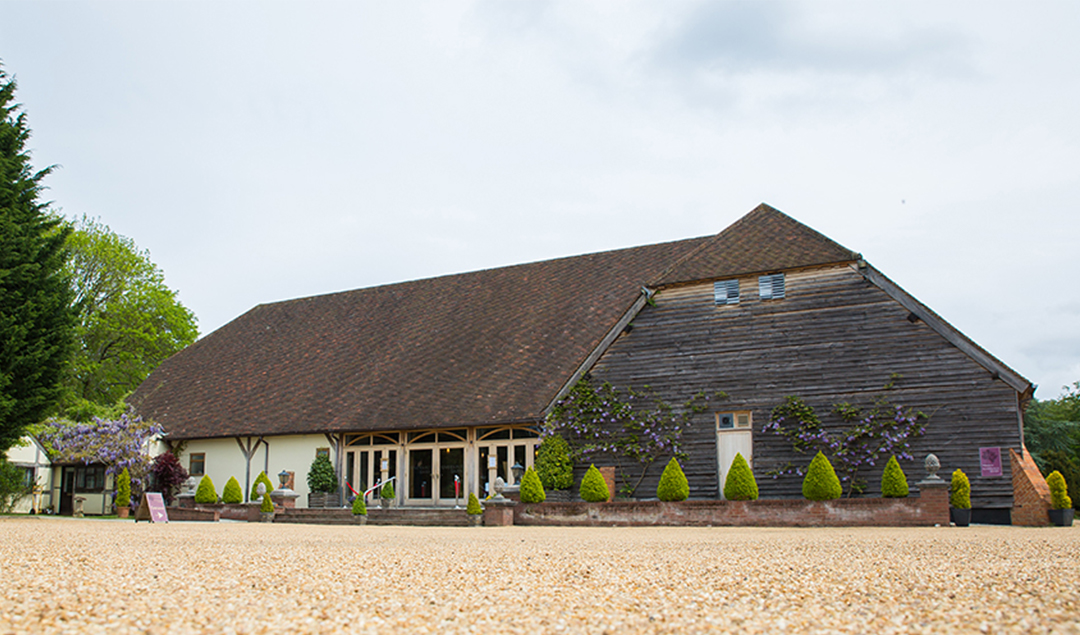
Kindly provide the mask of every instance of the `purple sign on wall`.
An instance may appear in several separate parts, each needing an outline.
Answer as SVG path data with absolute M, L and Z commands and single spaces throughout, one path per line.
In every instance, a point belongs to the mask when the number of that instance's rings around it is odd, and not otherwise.
M 981 472 L 981 477 L 999 477 L 1003 475 L 1000 447 L 984 447 L 979 449 L 980 456 Z

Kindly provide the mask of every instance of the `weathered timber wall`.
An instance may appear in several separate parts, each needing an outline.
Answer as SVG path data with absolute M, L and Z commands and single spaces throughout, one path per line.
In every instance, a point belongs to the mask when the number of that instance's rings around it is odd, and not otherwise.
M 925 476 L 921 459 L 931 451 L 940 457 L 944 479 L 958 467 L 971 477 L 973 507 L 1009 508 L 1012 504 L 1010 465 L 1004 460 L 1002 477 L 981 478 L 978 447 L 1002 447 L 1002 457 L 1021 446 L 1016 392 L 923 323 L 908 321 L 909 312 L 850 267 L 841 266 L 787 273 L 785 299 L 759 300 L 756 276 L 740 280 L 741 303 L 737 305 L 715 306 L 711 282 L 662 290 L 634 321 L 632 330 L 620 336 L 591 371 L 595 378 L 618 386 L 651 387 L 672 404 L 682 403 L 699 391 L 725 391 L 730 397 L 724 404 L 712 404 L 709 413 L 697 417 L 684 436 L 684 449 L 690 454 L 684 469 L 690 482 L 692 498 L 718 498 L 714 413 L 736 410 L 753 411 L 753 467 L 763 498 L 789 498 L 801 496 L 801 479 L 794 476 L 771 479 L 766 472 L 789 461 L 808 464 L 811 457 L 794 453 L 785 438 L 761 432 L 773 408 L 789 395 L 799 395 L 817 411 L 826 427 L 845 427 L 829 410 L 839 401 L 871 405 L 892 376 L 901 375 L 887 395 L 891 402 L 931 414 L 926 434 L 913 444 L 914 460 L 901 463 L 914 492 L 914 483 Z M 653 496 L 665 459 L 654 466 L 636 493 L 638 499 Z M 879 496 L 882 463 L 866 474 L 868 496 Z

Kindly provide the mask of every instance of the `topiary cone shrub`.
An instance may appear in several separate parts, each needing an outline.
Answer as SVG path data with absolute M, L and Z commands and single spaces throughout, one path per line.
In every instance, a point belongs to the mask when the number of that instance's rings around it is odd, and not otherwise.
M 255 480 L 252 486 L 248 499 L 250 501 L 255 501 L 260 499 L 257 489 L 260 482 L 264 484 L 268 493 L 274 490 L 275 488 L 264 470 L 262 471 Z
M 909 487 L 904 474 L 894 454 L 890 458 L 886 465 L 883 473 L 881 486 L 882 496 L 886 498 L 900 498 L 909 496 Z
M 194 499 L 197 504 L 216 504 L 219 500 L 213 483 L 208 475 L 204 475 L 200 481 Z
M 534 468 L 528 468 L 523 476 L 520 487 L 520 499 L 522 503 L 543 503 L 546 499 L 546 494 L 540 478 Z
M 269 492 L 263 495 L 262 500 L 260 506 L 260 512 L 265 514 L 272 513 L 275 511 L 274 505 Z
M 552 434 L 543 439 L 537 451 L 535 463 L 536 471 L 544 488 L 552 490 L 563 490 L 571 488 L 573 484 L 573 464 L 570 458 L 569 444 L 560 436 Z
M 757 500 L 759 496 L 758 486 L 748 463 L 741 453 L 737 453 L 726 476 L 724 486 L 724 496 L 727 500 L 738 501 Z
M 669 461 L 664 470 L 659 481 L 657 489 L 657 496 L 659 500 L 672 502 L 687 500 L 689 493 L 689 488 L 688 481 L 676 458 L 672 457 Z
M 483 509 L 475 493 L 470 492 L 468 499 L 466 510 L 466 513 L 471 516 L 481 515 L 483 513 Z
M 243 492 L 236 478 L 234 477 L 230 477 L 225 486 L 222 493 L 222 502 L 228 504 L 238 504 L 243 502 Z
M 389 481 L 383 485 L 380 491 L 380 498 L 387 500 L 391 500 L 395 498 L 395 490 L 392 482 Z
M 1072 509 L 1072 501 L 1067 492 L 1067 484 L 1062 474 L 1058 471 L 1054 471 L 1045 478 L 1050 491 L 1051 497 L 1051 508 L 1057 510 Z
M 121 473 L 117 476 L 117 490 L 116 505 L 118 508 L 130 506 L 131 490 L 131 481 L 130 474 L 127 468 L 124 468 Z
M 950 495 L 949 502 L 951 507 L 958 509 L 971 509 L 970 494 L 970 483 L 968 478 L 962 470 L 956 469 L 952 475 L 950 487 Z
M 825 455 L 819 451 L 810 464 L 803 482 L 802 490 L 804 498 L 814 501 L 832 500 L 840 498 L 842 494 L 842 488 L 834 469 Z
M 363 495 L 355 497 L 352 504 L 352 515 L 362 515 L 366 516 L 368 512 L 366 506 Z
M 611 497 L 606 482 L 598 469 L 594 465 L 590 465 L 590 467 L 583 478 L 579 490 L 579 494 L 582 500 L 589 502 L 606 502 Z

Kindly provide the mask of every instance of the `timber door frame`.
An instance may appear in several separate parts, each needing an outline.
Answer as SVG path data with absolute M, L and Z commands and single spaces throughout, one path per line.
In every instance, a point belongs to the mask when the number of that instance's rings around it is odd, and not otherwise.
M 716 413 L 715 422 L 717 468 L 718 488 L 718 498 L 725 499 L 724 492 L 725 481 L 736 452 L 746 449 L 743 455 L 752 470 L 753 464 L 753 434 L 752 413 L 748 411 L 734 411 L 730 412 Z

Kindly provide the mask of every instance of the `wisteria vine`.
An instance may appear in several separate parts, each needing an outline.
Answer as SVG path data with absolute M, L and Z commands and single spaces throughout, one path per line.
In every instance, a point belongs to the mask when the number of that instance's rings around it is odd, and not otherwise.
M 685 459 L 681 444 L 682 433 L 694 415 L 706 410 L 709 399 L 723 399 L 727 396 L 719 392 L 711 397 L 701 391 L 678 408 L 673 407 L 662 399 L 647 386 L 641 391 L 631 387 L 620 391 L 607 382 L 594 387 L 590 375 L 585 375 L 549 413 L 542 436 L 559 435 L 567 441 L 575 462 L 591 462 L 602 456 L 610 456 L 617 461 L 619 470 L 625 475 L 625 464 L 640 470 L 630 478 L 624 478 L 624 494 L 632 496 L 657 458 L 673 456 Z
M 48 451 L 54 461 L 79 462 L 86 464 L 105 464 L 107 474 L 117 475 L 127 468 L 131 477 L 132 492 L 142 492 L 150 463 L 148 444 L 153 438 L 161 435 L 163 431 L 159 425 L 123 414 L 119 418 L 112 420 L 96 418 L 86 424 L 59 419 L 50 419 L 35 428 L 35 435 Z
M 891 403 L 883 396 L 868 409 L 845 402 L 834 405 L 831 412 L 850 426 L 842 429 L 826 430 L 812 407 L 797 396 L 788 396 L 784 402 L 773 409 L 769 423 L 763 426 L 762 431 L 783 436 L 790 440 L 794 451 L 813 455 L 820 451 L 828 456 L 846 492 L 847 497 L 863 492 L 866 487 L 865 479 L 858 478 L 860 470 L 874 466 L 895 454 L 899 460 L 914 460 L 910 452 L 910 440 L 925 433 L 927 415 Z M 792 474 L 803 476 L 805 467 L 789 463 L 766 473 L 774 477 Z

